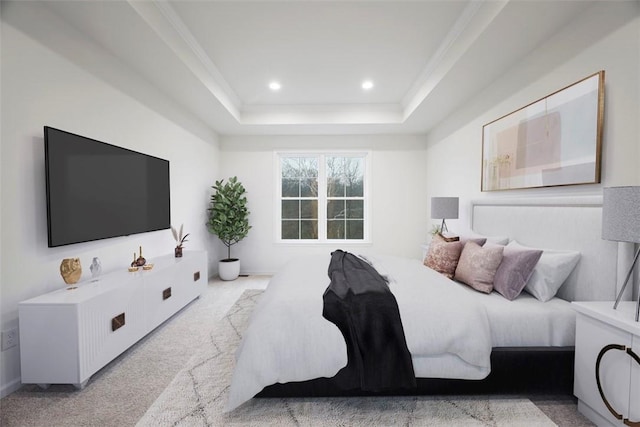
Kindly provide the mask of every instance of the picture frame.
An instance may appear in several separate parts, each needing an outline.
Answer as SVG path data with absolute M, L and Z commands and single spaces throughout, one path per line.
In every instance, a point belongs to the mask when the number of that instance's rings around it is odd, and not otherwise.
M 604 114 L 604 82 L 605 72 L 602 70 L 484 125 L 482 132 L 482 166 L 481 191 L 491 191 L 600 183 L 603 120 Z

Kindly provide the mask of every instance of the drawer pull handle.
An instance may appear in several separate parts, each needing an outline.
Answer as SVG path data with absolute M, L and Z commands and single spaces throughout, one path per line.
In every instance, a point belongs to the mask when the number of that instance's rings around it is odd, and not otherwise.
M 172 291 L 171 287 L 167 288 L 168 289 L 163 290 L 162 295 L 162 299 L 165 300 L 169 299 L 172 295 Z
M 120 328 L 125 325 L 125 313 L 121 313 L 121 314 L 116 316 L 111 320 L 111 324 L 112 332 L 114 332 Z
M 200 278 L 200 271 L 198 271 L 193 274 L 193 279 L 194 281 L 198 281 Z
M 608 401 L 602 389 L 600 378 L 600 362 L 605 353 L 611 350 L 617 350 L 626 352 L 631 357 L 640 365 L 640 358 L 632 349 L 620 344 L 609 344 L 602 348 L 598 355 L 595 368 L 596 380 L 599 393 L 605 405 L 609 411 L 616 419 L 623 420 L 624 424 L 630 427 L 640 427 L 640 421 L 632 421 L 615 411 L 615 410 Z

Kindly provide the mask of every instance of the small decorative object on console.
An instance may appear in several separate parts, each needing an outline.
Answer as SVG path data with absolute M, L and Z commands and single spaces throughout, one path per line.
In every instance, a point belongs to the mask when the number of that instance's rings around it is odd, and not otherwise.
M 60 272 L 64 281 L 67 285 L 71 285 L 77 283 L 81 277 L 82 271 L 80 260 L 79 258 L 64 258 L 60 266 Z
M 153 268 L 154 264 L 148 263 L 143 266 L 143 270 L 151 270 Z
M 134 272 L 138 270 L 136 253 L 135 251 L 133 254 L 133 260 L 128 269 L 129 272 Z
M 140 245 L 139 250 L 139 256 L 135 261 L 136 266 L 140 267 L 145 265 L 146 264 L 146 260 L 142 255 L 142 248 Z
M 182 223 L 179 233 L 177 232 L 175 228 L 171 227 L 171 230 L 174 238 L 177 244 L 175 248 L 174 253 L 175 257 L 182 257 L 182 254 L 183 244 L 188 241 L 186 239 L 189 235 L 189 233 L 183 236 L 183 225 Z
M 94 282 L 100 276 L 102 269 L 101 263 L 98 257 L 94 257 L 91 266 L 90 264 L 90 269 Z

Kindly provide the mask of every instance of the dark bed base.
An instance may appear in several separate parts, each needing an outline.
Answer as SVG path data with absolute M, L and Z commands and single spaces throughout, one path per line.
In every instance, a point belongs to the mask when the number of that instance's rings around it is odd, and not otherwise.
M 537 347 L 535 348 L 494 348 L 491 355 L 491 372 L 484 380 L 469 380 L 426 378 L 417 378 L 417 388 L 413 390 L 393 390 L 377 393 L 354 390 L 343 390 L 334 385 L 331 379 L 323 378 L 300 382 L 279 383 L 266 387 L 256 397 L 316 397 L 349 396 L 400 395 L 413 395 L 514 394 L 573 394 L 574 360 L 574 347 Z

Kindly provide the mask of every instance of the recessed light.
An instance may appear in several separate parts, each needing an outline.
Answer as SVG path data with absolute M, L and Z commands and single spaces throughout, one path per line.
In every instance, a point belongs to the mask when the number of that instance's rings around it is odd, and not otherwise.
M 362 83 L 362 88 L 365 90 L 369 90 L 369 89 L 373 88 L 374 85 L 372 81 L 368 80 Z
M 281 89 L 281 85 L 279 82 L 275 81 L 274 81 L 270 83 L 269 84 L 269 88 L 273 91 L 277 91 Z

